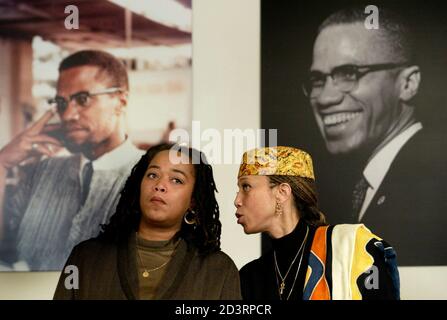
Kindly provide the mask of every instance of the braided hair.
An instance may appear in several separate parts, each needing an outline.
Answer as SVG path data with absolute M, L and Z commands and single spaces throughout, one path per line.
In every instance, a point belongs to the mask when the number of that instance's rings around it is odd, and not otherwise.
M 187 224 L 183 220 L 180 231 L 180 236 L 188 242 L 196 246 L 201 254 L 206 254 L 220 250 L 221 223 L 219 219 L 219 207 L 215 197 L 216 187 L 213 176 L 212 167 L 207 162 L 205 155 L 196 149 L 185 147 L 170 143 L 164 143 L 149 148 L 139 161 L 133 168 L 121 192 L 119 201 L 116 210 L 109 223 L 101 226 L 102 231 L 98 239 L 113 242 L 127 241 L 128 236 L 133 232 L 137 232 L 142 215 L 139 202 L 140 196 L 140 185 L 148 166 L 154 157 L 160 152 L 168 150 L 173 150 L 181 152 L 189 157 L 193 164 L 195 175 L 195 182 L 192 197 L 195 205 L 194 209 L 196 223 L 192 225 Z

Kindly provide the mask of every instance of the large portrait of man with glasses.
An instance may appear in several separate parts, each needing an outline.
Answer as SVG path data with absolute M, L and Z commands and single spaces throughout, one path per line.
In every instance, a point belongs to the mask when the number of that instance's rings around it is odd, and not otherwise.
M 61 270 L 73 246 L 98 234 L 100 225 L 106 223 L 114 211 L 122 188 L 132 167 L 139 159 L 143 152 L 135 147 L 128 137 L 126 125 L 126 111 L 129 88 L 127 70 L 123 63 L 111 54 L 102 51 L 84 50 L 70 55 L 60 62 L 56 96 L 48 101 L 52 107 L 43 116 L 22 132 L 0 150 L 0 186 L 1 190 L 0 223 L 1 256 L 2 263 L 15 266 L 14 270 Z M 34 158 L 38 160 L 21 167 L 22 174 L 18 184 L 8 189 L 5 185 L 7 171 Z M 71 152 L 69 156 L 53 157 L 61 147 Z M 59 123 L 49 123 L 55 116 L 60 119 Z M 45 160 L 38 161 L 45 155 Z
M 298 138 L 290 138 L 294 133 L 287 128 L 286 121 L 277 123 L 280 143 L 297 144 L 316 154 L 316 168 L 321 178 L 319 184 L 321 205 L 330 223 L 363 223 L 392 244 L 396 250 L 399 265 L 447 265 L 447 242 L 443 234 L 443 227 L 447 221 L 445 214 L 447 207 L 445 200 L 447 189 L 443 186 L 447 175 L 446 133 L 439 124 L 446 114 L 439 110 L 435 116 L 433 102 L 446 103 L 446 95 L 430 93 L 426 86 L 420 98 L 425 70 L 446 70 L 445 62 L 435 67 L 429 65 L 423 58 L 440 56 L 447 46 L 439 42 L 435 48 L 422 47 L 423 39 L 440 34 L 436 11 L 438 3 L 432 2 L 418 8 L 395 2 L 392 7 L 378 4 L 378 28 L 368 28 L 366 5 L 356 3 L 349 5 L 332 4 L 331 8 L 322 9 L 318 19 L 309 18 L 294 24 L 285 22 L 287 34 L 282 37 L 291 42 L 303 37 L 301 51 L 308 51 L 308 57 L 296 48 L 285 54 L 288 59 L 281 62 L 297 59 L 291 72 L 300 73 L 291 80 L 295 91 L 302 87 L 302 93 L 294 93 L 296 105 L 292 106 L 289 100 L 283 103 L 288 112 L 296 112 L 294 129 Z M 263 128 L 275 127 L 275 120 L 271 118 L 268 103 L 276 91 L 268 88 L 263 95 Z M 275 55 L 266 47 L 272 32 L 266 28 L 274 15 L 265 13 L 266 7 L 272 6 L 265 1 L 263 28 L 266 32 L 262 61 Z M 305 1 L 297 9 L 300 17 L 305 17 L 306 10 L 311 11 L 313 5 Z M 303 33 L 315 27 L 312 37 Z M 271 65 L 262 74 L 272 74 Z M 436 80 L 436 71 L 426 79 Z M 432 83 L 428 85 L 433 89 L 440 85 Z M 270 85 L 263 79 L 263 89 Z M 416 15 L 418 9 L 424 14 Z

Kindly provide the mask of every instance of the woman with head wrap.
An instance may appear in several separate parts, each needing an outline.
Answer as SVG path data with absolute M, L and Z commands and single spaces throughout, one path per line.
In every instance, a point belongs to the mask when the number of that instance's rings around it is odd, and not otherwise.
M 399 277 L 393 248 L 361 224 L 327 225 L 325 215 L 319 210 L 312 160 L 309 154 L 296 148 L 278 146 L 252 150 L 244 154 L 238 177 L 238 191 L 235 201 L 237 222 L 243 226 L 245 234 L 264 232 L 271 238 L 272 248 L 257 259 L 244 266 L 240 271 L 242 294 L 244 299 L 301 300 L 324 299 L 399 299 Z

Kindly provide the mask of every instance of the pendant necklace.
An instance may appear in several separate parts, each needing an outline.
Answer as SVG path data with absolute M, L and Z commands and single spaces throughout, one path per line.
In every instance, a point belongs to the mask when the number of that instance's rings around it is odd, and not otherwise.
M 167 265 L 170 259 L 170 258 L 165 262 L 159 266 L 151 269 L 147 269 L 144 265 L 141 258 L 138 247 L 137 249 L 137 253 L 140 261 L 140 263 L 143 269 L 142 275 L 144 278 L 148 278 L 150 274 L 150 272 L 153 272 L 158 270 L 162 268 Z
M 147 269 L 144 265 L 139 251 L 138 247 L 136 248 L 138 257 L 140 262 L 140 264 L 143 269 L 142 275 L 144 278 L 148 278 L 150 275 L 150 273 L 158 270 L 166 266 L 172 257 L 179 243 L 178 242 L 175 246 L 171 255 L 169 258 L 167 258 L 169 259 L 159 266 L 151 269 Z
M 283 277 L 281 273 L 277 262 L 276 252 L 274 249 L 274 257 L 276 276 L 279 293 L 280 298 L 282 301 L 282 296 L 284 292 L 285 288 L 285 282 L 287 277 L 300 253 L 301 251 L 301 256 L 299 260 L 298 268 L 296 272 L 294 281 L 288 295 L 286 300 L 288 300 L 294 288 L 295 284 L 300 268 L 303 256 L 304 250 L 304 246 L 307 240 L 308 232 L 309 232 L 309 228 L 307 225 L 306 233 L 303 241 L 293 260 L 290 265 L 284 277 Z M 279 283 L 278 275 L 281 280 L 281 283 Z

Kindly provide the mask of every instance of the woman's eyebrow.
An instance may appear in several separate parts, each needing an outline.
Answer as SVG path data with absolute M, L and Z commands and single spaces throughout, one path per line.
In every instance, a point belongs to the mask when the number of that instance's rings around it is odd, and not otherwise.
M 172 169 L 173 172 L 176 172 L 181 174 L 186 177 L 187 177 L 187 174 L 181 170 L 177 169 Z

